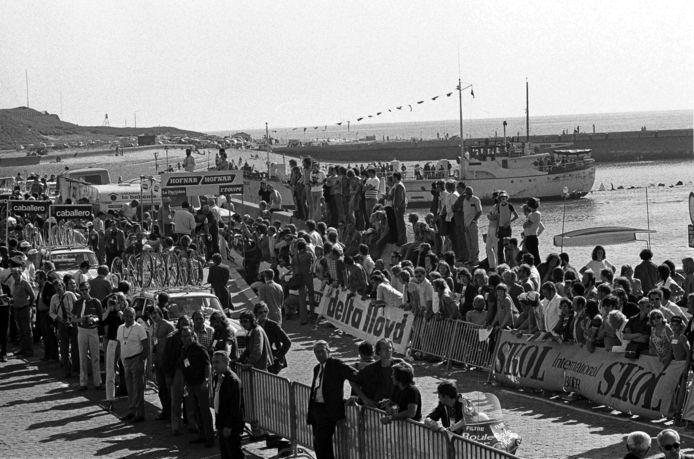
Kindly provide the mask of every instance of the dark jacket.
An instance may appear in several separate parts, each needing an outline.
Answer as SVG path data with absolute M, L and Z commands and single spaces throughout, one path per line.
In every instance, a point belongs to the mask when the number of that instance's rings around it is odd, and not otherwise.
M 216 428 L 220 430 L 228 427 L 235 431 L 241 431 L 244 426 L 244 418 L 245 412 L 243 398 L 243 390 L 240 379 L 234 372 L 227 368 L 223 373 L 214 375 L 212 388 L 216 388 L 221 377 L 221 386 L 219 392 L 219 411 L 216 415 Z M 211 400 L 214 404 L 214 391 Z
M 357 382 L 357 370 L 338 359 L 328 358 L 325 363 L 323 379 L 323 395 L 325 402 L 327 412 L 330 413 L 332 420 L 336 422 L 345 417 L 345 411 L 343 395 L 344 389 L 344 384 L 345 380 Z M 313 368 L 313 377 L 309 402 L 307 419 L 307 423 L 311 424 L 311 415 L 315 399 L 315 393 L 316 385 L 320 369 L 320 363 Z
M 438 404 L 427 417 L 435 421 L 441 421 L 441 423 L 444 427 L 448 428 L 463 419 L 463 404 L 459 395 L 455 403 L 453 410 L 453 418 L 452 420 L 445 406 L 441 403 Z
M 285 368 L 286 366 L 286 361 L 285 357 L 291 346 L 291 340 L 278 323 L 270 319 L 266 319 L 264 323 L 260 324 L 269 339 L 272 352 L 274 358 L 280 361 Z
M 167 376 L 174 377 L 175 375 L 176 369 L 181 352 L 182 346 L 182 342 L 180 336 L 180 331 L 178 330 L 169 335 L 164 350 L 164 356 L 162 359 L 162 369 Z

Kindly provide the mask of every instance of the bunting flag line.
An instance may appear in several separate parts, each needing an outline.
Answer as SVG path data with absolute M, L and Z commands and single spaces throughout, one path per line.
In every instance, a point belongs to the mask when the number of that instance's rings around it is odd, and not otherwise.
M 417 101 L 412 104 L 407 104 L 396 106 L 376 112 L 375 115 L 371 114 L 362 116 L 356 118 L 356 122 L 360 122 L 367 118 L 372 118 L 380 116 L 386 112 L 391 113 L 395 110 L 403 110 L 403 107 L 408 107 L 410 112 L 413 112 L 413 106 L 421 105 L 425 103 L 428 99 L 423 99 Z M 441 95 L 437 95 L 430 98 L 431 101 L 436 101 L 444 96 L 448 98 L 452 96 L 455 91 L 451 91 Z M 349 127 L 350 120 L 343 120 L 333 124 L 336 126 L 341 126 L 346 123 Z M 472 85 L 468 85 L 465 89 L 470 86 L 470 94 L 473 99 L 476 97 Z M 328 124 L 327 123 L 321 131 L 327 131 Z M 456 86 L 456 91 L 461 91 L 461 86 Z M 318 130 L 320 126 L 313 126 L 313 130 Z M 304 134 L 309 128 L 304 126 L 303 130 Z M 295 128 L 290 129 L 294 131 L 301 128 Z M 277 133 L 277 131 L 273 129 L 273 133 Z

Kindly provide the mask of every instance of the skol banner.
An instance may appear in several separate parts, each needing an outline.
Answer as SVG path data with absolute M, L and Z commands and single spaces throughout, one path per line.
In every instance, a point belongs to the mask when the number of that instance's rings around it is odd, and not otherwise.
M 543 389 L 553 391 L 569 391 L 578 393 L 591 400 L 606 405 L 623 412 L 657 418 L 667 414 L 679 380 L 686 366 L 685 361 L 672 361 L 666 368 L 656 357 L 643 355 L 635 360 L 625 359 L 624 354 L 597 349 L 592 353 L 583 347 L 568 343 L 562 344 L 547 341 L 541 342 L 528 341 L 526 337 L 516 337 L 505 330 L 501 335 L 494 361 L 493 371 L 495 380 L 507 385 Z
M 368 300 L 362 300 L 360 296 L 352 294 L 348 291 L 325 287 L 318 309 L 318 313 L 325 317 L 332 324 L 351 335 L 368 341 L 372 343 L 382 338 L 388 338 L 393 341 L 395 353 L 405 354 L 411 331 L 414 318 L 413 314 L 396 307 L 376 307 Z

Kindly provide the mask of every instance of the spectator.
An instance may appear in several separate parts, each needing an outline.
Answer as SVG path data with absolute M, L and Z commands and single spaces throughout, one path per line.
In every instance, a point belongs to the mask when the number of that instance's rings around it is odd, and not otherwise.
M 273 363 L 268 367 L 268 371 L 274 374 L 278 374 L 282 369 L 287 367 L 286 355 L 291 346 L 291 341 L 287 335 L 278 323 L 269 318 L 269 309 L 266 303 L 261 301 L 254 306 L 254 314 L 258 323 L 263 329 L 267 335 L 272 353 Z
M 154 373 L 157 385 L 159 399 L 162 406 L 162 412 L 154 419 L 167 421 L 171 419 L 171 393 L 170 388 L 167 383 L 165 368 L 165 350 L 168 336 L 175 332 L 175 328 L 173 324 L 164 318 L 164 314 L 162 310 L 159 306 L 155 306 L 151 314 L 151 318 L 153 322 L 152 339 L 153 353 L 152 351 Z
M 628 454 L 624 456 L 624 459 L 641 459 L 646 458 L 651 447 L 651 437 L 647 433 L 640 431 L 634 431 L 628 435 L 625 439 L 626 446 Z
M 188 419 L 197 421 L 199 432 L 199 437 L 189 443 L 205 443 L 205 447 L 210 449 L 214 444 L 214 435 L 210 410 L 209 396 L 210 360 L 207 350 L 197 342 L 195 332 L 188 326 L 183 326 L 180 331 L 182 346 L 179 367 L 183 374 L 188 394 L 185 399 Z
M 144 421 L 145 364 L 149 351 L 149 343 L 147 334 L 143 327 L 135 322 L 135 310 L 131 307 L 126 307 L 123 313 L 124 323 L 119 326 L 117 333 L 118 346 L 115 354 L 121 358 L 125 371 L 125 379 L 128 392 L 128 407 L 129 413 L 121 419 L 136 422 Z
M 273 356 L 270 342 L 263 328 L 258 325 L 257 320 L 254 314 L 250 312 L 243 312 L 240 316 L 240 324 L 248 331 L 247 338 L 247 345 L 239 360 L 243 363 L 259 370 L 267 371 L 269 367 L 273 365 Z
M 664 454 L 664 459 L 694 459 L 694 456 L 685 454 L 680 451 L 681 444 L 678 432 L 673 429 L 663 429 L 658 435 L 657 438 L 658 445 L 660 449 Z
M 79 286 L 81 297 L 75 304 L 73 312 L 78 329 L 78 344 L 80 359 L 80 390 L 87 390 L 89 364 L 91 363 L 94 388 L 97 390 L 103 389 L 101 378 L 99 345 L 98 324 L 103 314 L 102 304 L 98 299 L 90 297 L 90 283 L 85 280 Z
M 444 430 L 449 429 L 463 419 L 463 407 L 462 396 L 458 394 L 455 385 L 447 380 L 438 384 L 437 388 L 438 404 L 430 414 L 425 418 L 424 425 L 434 431 Z M 462 427 L 452 432 L 459 434 L 462 432 Z
M 241 437 L 244 427 L 244 406 L 241 382 L 238 376 L 231 370 L 229 356 L 227 352 L 219 350 L 212 355 L 212 365 L 214 372 L 212 388 L 212 407 L 215 413 L 215 425 L 219 440 L 220 453 L 222 458 L 244 458 L 245 456 L 241 447 Z
M 634 277 L 640 280 L 644 292 L 648 292 L 655 287 L 658 281 L 658 271 L 657 266 L 651 261 L 654 253 L 649 249 L 643 249 L 640 253 L 641 263 L 634 268 Z
M 392 378 L 395 386 L 390 400 L 386 403 L 386 415 L 380 419 L 383 424 L 388 424 L 394 420 L 405 419 L 411 419 L 417 421 L 421 421 L 421 394 L 414 382 L 414 371 L 411 365 L 405 362 L 401 362 L 393 366 L 392 371 Z
M 271 269 L 266 269 L 262 274 L 264 283 L 258 288 L 258 299 L 265 304 L 265 307 L 269 310 L 267 317 L 280 326 L 282 325 L 282 307 L 284 303 L 284 293 L 281 285 L 274 281 L 275 275 L 274 271 Z

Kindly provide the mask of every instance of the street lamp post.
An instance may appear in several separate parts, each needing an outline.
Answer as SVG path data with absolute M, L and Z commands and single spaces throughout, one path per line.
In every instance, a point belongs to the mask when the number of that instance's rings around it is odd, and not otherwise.
M 134 111 L 134 127 L 137 128 L 137 113 L 141 110 L 138 110 Z

